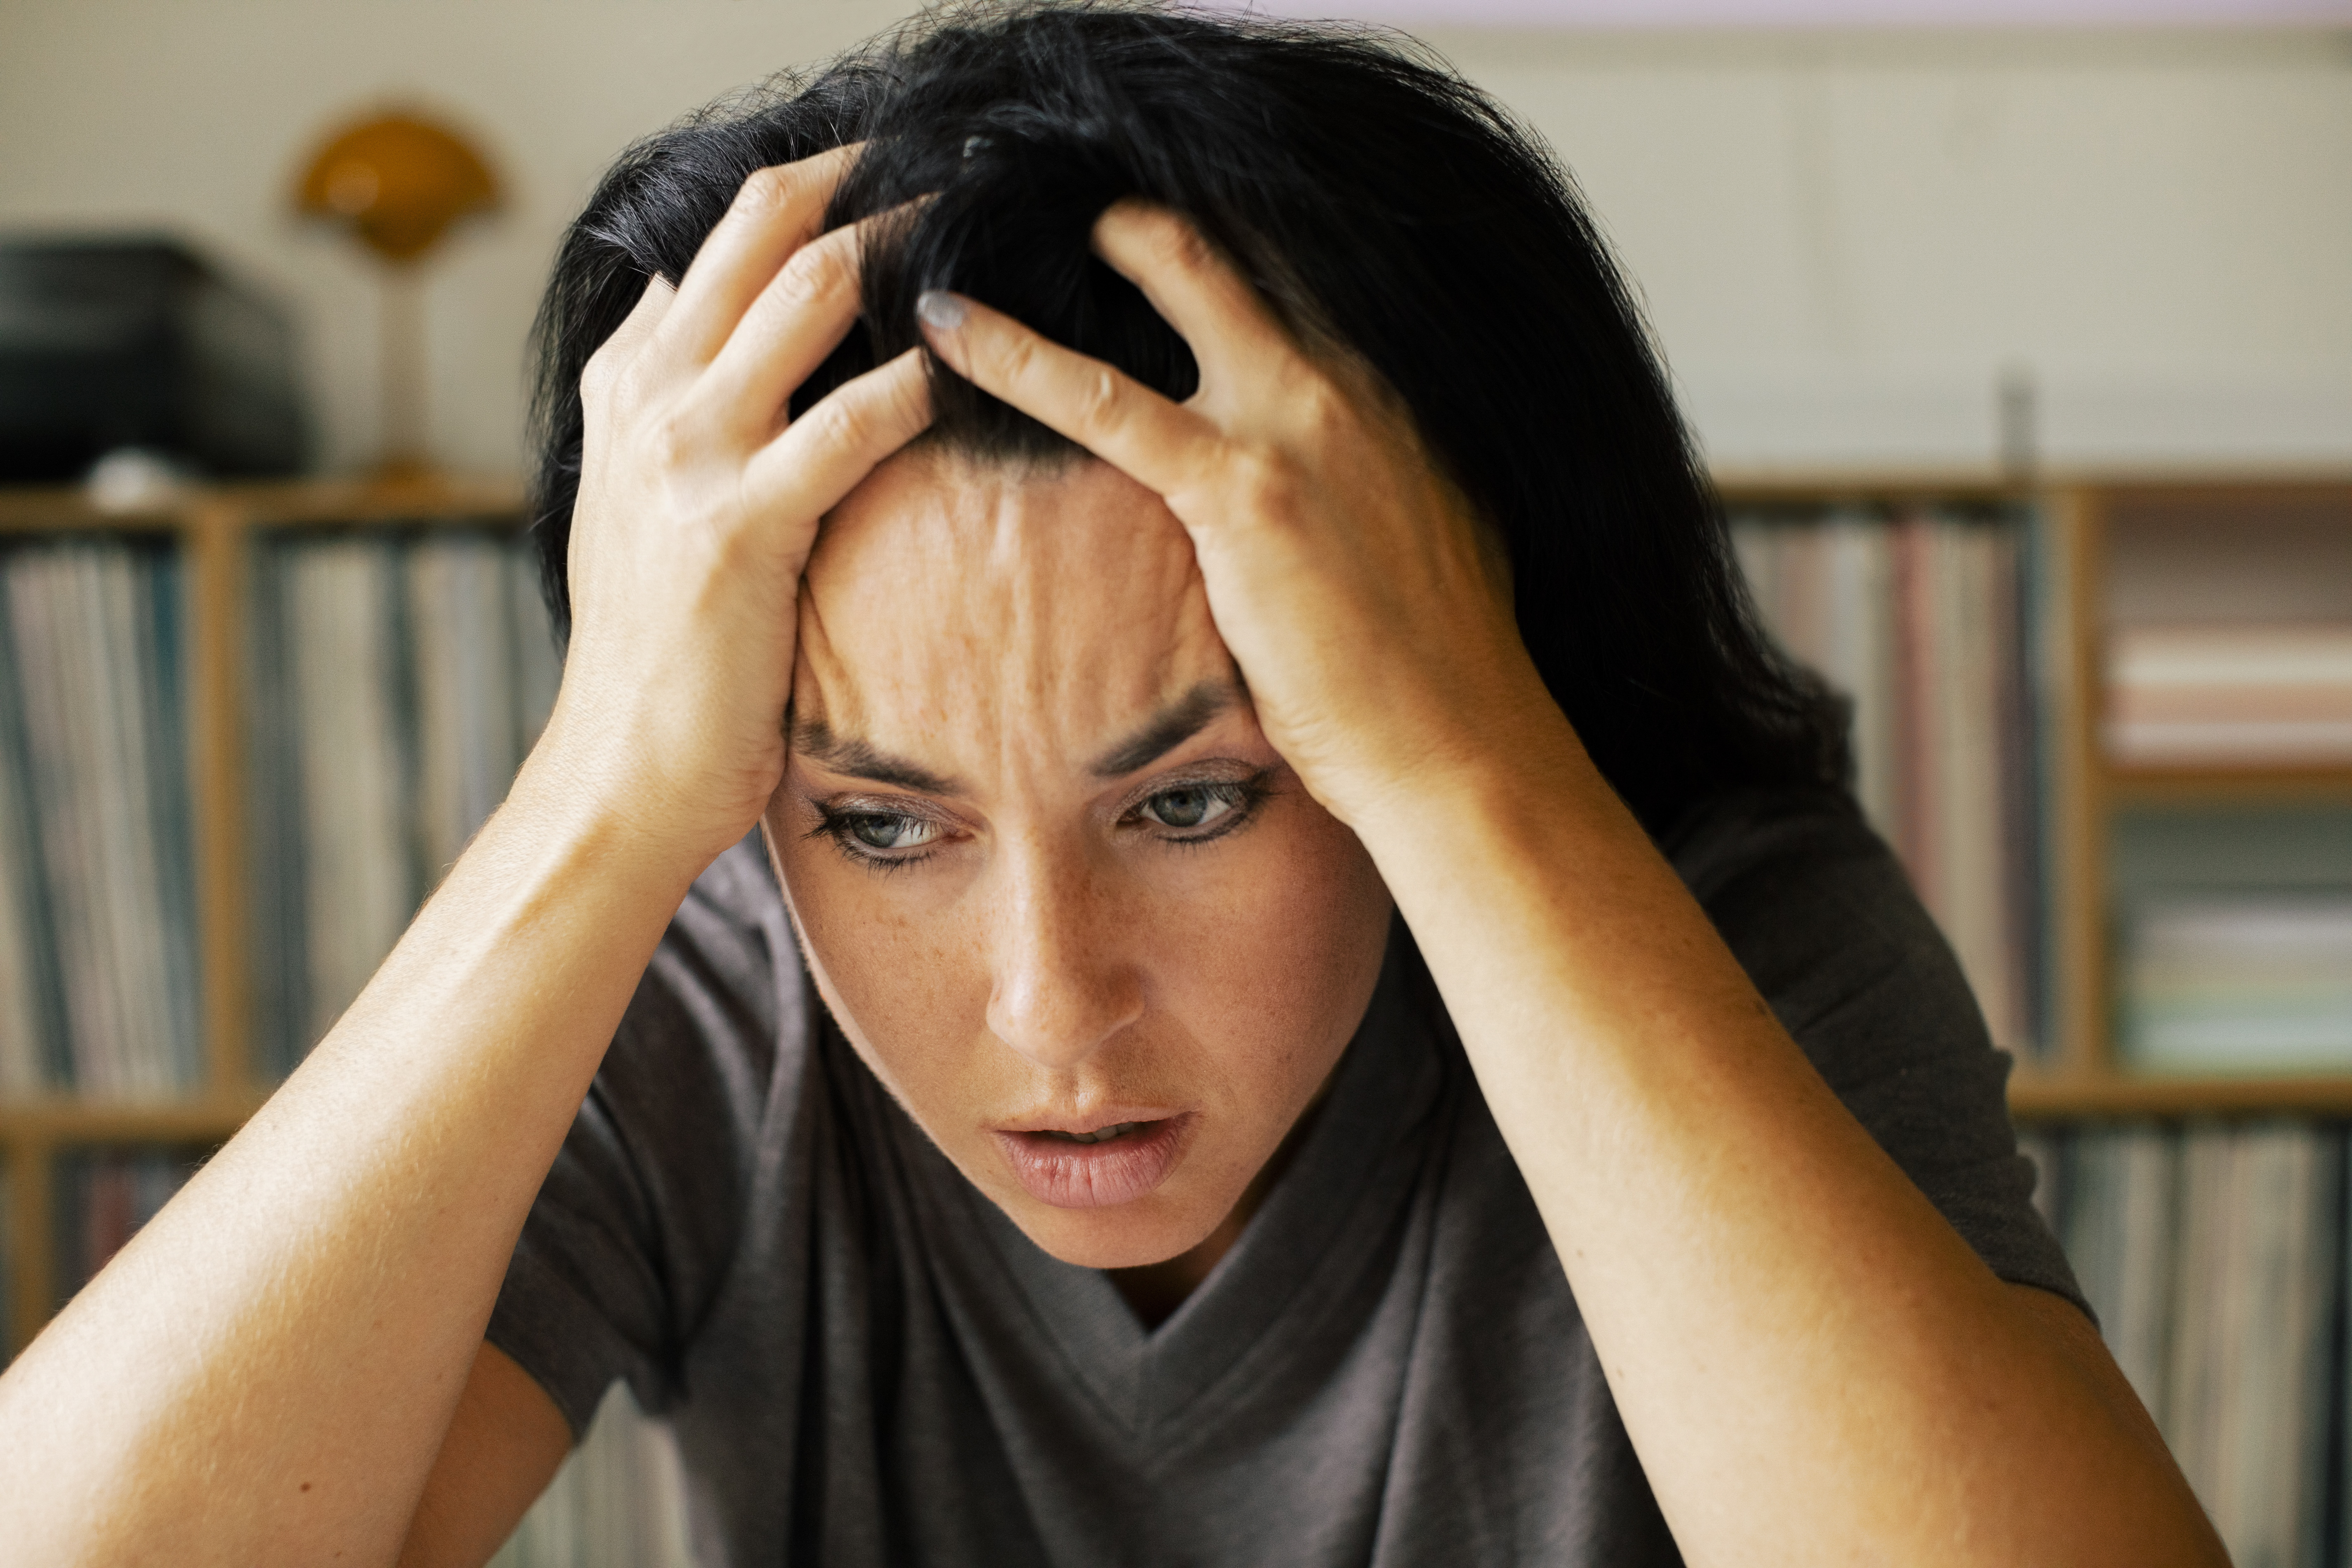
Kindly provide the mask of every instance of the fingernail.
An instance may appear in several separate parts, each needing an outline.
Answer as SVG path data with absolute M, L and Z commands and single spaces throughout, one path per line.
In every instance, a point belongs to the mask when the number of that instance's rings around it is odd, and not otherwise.
M 938 331 L 950 331 L 960 329 L 966 321 L 967 312 L 964 300 L 950 291 L 934 289 L 919 293 L 916 305 L 916 312 L 921 324 Z

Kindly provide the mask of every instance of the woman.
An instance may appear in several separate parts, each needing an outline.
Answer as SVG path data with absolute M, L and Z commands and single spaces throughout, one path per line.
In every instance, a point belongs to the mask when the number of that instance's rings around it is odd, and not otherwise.
M 1640 327 L 1558 173 L 1468 87 L 1369 39 L 1146 12 L 1043 9 L 952 18 L 656 137 L 613 173 L 569 237 L 546 308 L 542 537 L 572 640 L 558 710 L 510 795 L 354 1008 L 268 1106 L 0 1383 L 12 1473 L 0 1502 L 30 1561 L 480 1562 L 512 1525 L 614 1376 L 677 1422 L 709 1561 L 2219 1563 L 2220 1552 L 2030 1209 L 1991 1049 L 1948 953 L 1841 792 L 1835 712 L 1759 642 Z

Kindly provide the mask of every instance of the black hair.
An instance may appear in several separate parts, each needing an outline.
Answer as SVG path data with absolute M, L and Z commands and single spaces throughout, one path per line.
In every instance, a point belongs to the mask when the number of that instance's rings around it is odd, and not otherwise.
M 1137 290 L 1089 252 L 1091 222 L 1116 198 L 1138 194 L 1186 214 L 1234 258 L 1295 331 L 1349 350 L 1396 390 L 1429 447 L 1507 544 L 1521 633 L 1541 674 L 1603 773 L 1654 834 L 1706 796 L 1741 785 L 1839 784 L 1849 771 L 1844 708 L 1762 635 L 1646 328 L 1566 172 L 1507 112 L 1417 45 L 1372 29 L 1130 5 L 1018 4 L 934 11 L 807 75 L 788 75 L 714 105 L 627 150 L 565 236 L 537 323 L 535 528 L 558 624 L 569 617 L 564 569 L 583 426 L 578 383 L 587 358 L 629 311 L 651 273 L 677 280 L 750 173 L 856 141 L 869 144 L 832 203 L 830 227 L 933 196 L 866 247 L 862 322 L 794 398 L 795 407 L 919 342 L 912 305 L 921 289 L 948 287 L 988 303 L 1174 397 L 1189 396 L 1198 378 L 1192 353 Z M 933 439 L 985 458 L 1051 458 L 1068 443 L 932 362 Z

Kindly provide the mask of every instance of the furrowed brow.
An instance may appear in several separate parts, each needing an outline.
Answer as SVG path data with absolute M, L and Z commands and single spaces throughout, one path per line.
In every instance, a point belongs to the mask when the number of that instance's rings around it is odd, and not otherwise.
M 1098 758 L 1090 768 L 1096 776 L 1108 779 L 1123 776 L 1143 768 L 1188 740 L 1234 702 L 1238 692 L 1230 683 L 1208 681 L 1196 686 L 1130 737 Z
M 938 774 L 915 763 L 880 752 L 860 738 L 835 736 L 821 720 L 794 723 L 790 741 L 792 750 L 833 773 L 934 795 L 952 795 L 964 793 L 959 781 Z

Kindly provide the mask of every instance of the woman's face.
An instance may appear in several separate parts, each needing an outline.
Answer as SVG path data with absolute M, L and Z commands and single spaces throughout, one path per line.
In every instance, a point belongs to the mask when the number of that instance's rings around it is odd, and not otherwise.
M 959 1169 L 1055 1257 L 1094 1268 L 1138 1267 L 1187 1253 L 1223 1222 L 1325 1081 L 1365 1011 L 1382 956 L 1391 905 L 1360 841 L 1309 797 L 1264 738 L 1211 616 L 1187 536 L 1155 495 L 1096 460 L 1028 472 L 917 450 L 882 466 L 828 518 L 802 584 L 789 770 L 766 818 L 816 984 L 865 1062 Z

